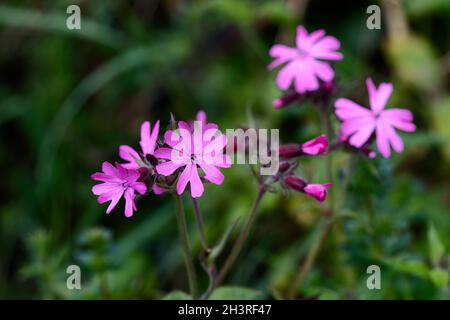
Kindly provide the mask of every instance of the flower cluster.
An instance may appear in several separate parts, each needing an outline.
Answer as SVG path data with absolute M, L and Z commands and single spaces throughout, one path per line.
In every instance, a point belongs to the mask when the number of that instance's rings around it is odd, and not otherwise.
M 318 30 L 309 34 L 303 26 L 299 26 L 297 30 L 296 47 L 292 48 L 278 43 L 272 47 L 269 53 L 275 60 L 269 65 L 270 69 L 285 64 L 278 74 L 276 80 L 278 87 L 284 91 L 293 87 L 293 90 L 284 96 L 273 101 L 273 107 L 282 108 L 296 101 L 307 99 L 313 100 L 324 96 L 328 98 L 335 88 L 333 83 L 334 72 L 330 64 L 319 60 L 343 60 L 343 55 L 337 51 L 340 46 L 340 42 L 332 36 L 325 36 L 325 30 Z M 340 146 L 347 145 L 360 151 L 372 159 L 376 155 L 370 148 L 369 143 L 375 135 L 378 150 L 383 157 L 388 158 L 391 154 L 391 148 L 396 152 L 402 152 L 404 148 L 403 142 L 395 129 L 407 132 L 413 132 L 416 128 L 413 122 L 413 115 L 409 110 L 394 108 L 386 110 L 385 106 L 393 91 L 393 85 L 389 83 L 381 83 L 377 88 L 370 77 L 366 81 L 369 97 L 370 110 L 346 98 L 338 98 L 335 102 L 335 113 L 338 119 L 342 121 L 339 138 L 333 146 Z M 283 152 L 296 154 L 303 152 L 287 146 Z
M 98 202 L 103 203 L 111 201 L 106 212 L 110 213 L 123 196 L 125 200 L 125 217 L 131 217 L 136 209 L 136 201 L 137 195 L 145 195 L 148 190 L 152 190 L 154 194 L 159 195 L 172 190 L 181 196 L 189 183 L 191 196 L 195 198 L 199 197 L 203 194 L 204 188 L 203 183 L 207 181 L 217 185 L 222 184 L 224 177 L 219 168 L 227 168 L 231 167 L 231 160 L 223 153 L 227 142 L 225 136 L 220 133 L 216 124 L 206 122 L 206 114 L 201 110 L 197 115 L 196 121 L 187 122 L 179 121 L 176 128 L 168 130 L 164 133 L 164 141 L 159 141 L 160 122 L 156 121 L 152 130 L 150 122 L 146 121 L 141 125 L 140 138 L 140 150 L 138 151 L 127 145 L 119 146 L 119 157 L 126 163 L 118 163 L 114 166 L 107 162 L 103 163 L 102 172 L 97 172 L 91 175 L 91 179 L 104 182 L 96 185 L 92 189 L 93 193 L 98 196 Z
M 103 163 L 102 171 L 91 175 L 92 179 L 103 182 L 93 187 L 92 192 L 97 195 L 99 203 L 110 202 L 106 213 L 110 213 L 122 197 L 125 199 L 125 216 L 130 217 L 136 209 L 136 199 L 151 190 L 156 196 L 172 190 L 180 196 L 189 185 L 191 198 L 199 198 L 204 192 L 204 183 L 221 185 L 225 178 L 220 169 L 231 167 L 231 160 L 224 151 L 228 142 L 226 136 L 221 134 L 216 123 L 208 123 L 204 111 L 197 113 L 196 121 L 172 121 L 170 128 L 164 132 L 163 139 L 159 141 L 160 121 L 156 121 L 153 126 L 147 121 L 142 124 L 140 132 L 140 149 L 137 150 L 127 145 L 119 146 L 119 156 L 125 162 L 114 165 L 107 162 Z M 340 42 L 334 37 L 326 34 L 325 30 L 318 30 L 310 33 L 302 26 L 297 27 L 296 44 L 294 48 L 281 44 L 274 45 L 269 53 L 274 59 L 268 69 L 282 66 L 276 78 L 276 83 L 282 91 L 289 90 L 286 95 L 272 102 L 274 108 L 281 108 L 303 99 L 309 99 L 322 107 L 338 91 L 334 81 L 335 73 L 329 61 L 343 60 L 343 54 L 339 52 Z M 403 142 L 396 130 L 411 132 L 415 130 L 412 113 L 408 110 L 395 108 L 385 109 L 387 102 L 393 91 L 393 85 L 389 83 L 381 83 L 377 88 L 369 77 L 366 82 L 368 91 L 370 110 L 346 98 L 337 98 L 334 103 L 336 116 L 342 123 L 340 134 L 330 147 L 331 152 L 340 147 L 354 148 L 372 158 L 376 155 L 370 147 L 370 143 L 375 137 L 377 147 L 382 156 L 389 158 L 392 149 L 396 152 L 402 152 L 404 148 Z M 321 202 L 325 200 L 327 189 L 332 183 L 319 184 L 309 183 L 294 174 L 294 169 L 298 166 L 298 157 L 324 154 L 329 148 L 328 136 L 322 135 L 302 144 L 283 144 L 278 151 L 280 162 L 278 172 L 268 179 L 270 183 L 279 182 L 286 189 L 292 189 L 309 195 Z M 326 108 L 321 108 L 321 112 L 326 112 Z

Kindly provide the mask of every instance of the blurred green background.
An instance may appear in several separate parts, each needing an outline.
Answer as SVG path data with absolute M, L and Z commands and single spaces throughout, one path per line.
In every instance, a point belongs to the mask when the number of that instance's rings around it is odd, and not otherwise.
M 283 142 L 302 142 L 322 132 L 316 108 L 308 103 L 279 110 L 271 108 L 271 101 L 281 95 L 274 83 L 275 73 L 267 70 L 269 48 L 275 43 L 293 44 L 296 25 L 303 24 L 310 30 L 324 28 L 340 40 L 345 59 L 334 64 L 342 96 L 366 103 L 365 77 L 394 82 L 394 94 L 388 105 L 413 110 L 418 131 L 404 136 L 407 150 L 390 158 L 370 160 L 338 152 L 335 157 L 336 223 L 298 297 L 330 299 L 449 299 L 450 237 L 450 4 L 448 0 L 380 1 L 382 30 L 366 29 L 366 8 L 376 1 L 221 0 L 15 1 L 7 0 L 0 3 L 0 155 L 1 172 L 0 195 L 0 298 L 161 298 L 175 289 L 187 291 L 187 283 L 171 196 L 149 196 L 138 203 L 138 212 L 130 219 L 125 219 L 120 205 L 109 216 L 90 191 L 93 183 L 88 176 L 100 168 L 102 161 L 116 161 L 119 144 L 138 145 L 140 123 L 145 120 L 168 122 L 170 111 L 179 119 L 192 119 L 200 108 L 206 110 L 209 119 L 226 129 L 254 122 L 261 128 L 279 128 Z M 316 235 L 321 217 L 321 206 L 301 194 L 276 193 L 264 199 L 251 237 L 226 283 L 253 289 L 259 298 L 282 298 Z M 246 215 L 256 194 L 256 185 L 245 165 L 228 169 L 223 186 L 208 186 L 200 201 L 210 242 L 217 242 L 231 221 Z M 302 161 L 298 172 L 312 181 L 324 183 L 323 156 Z M 66 289 L 66 268 L 73 263 L 82 266 L 82 291 Z M 66 30 L 66 7 L 78 3 L 82 13 L 82 31 Z M 382 267 L 382 290 L 368 290 L 366 268 L 373 263 Z M 190 203 L 185 199 L 194 256 L 201 251 Z M 206 288 L 207 276 L 197 268 L 202 289 Z

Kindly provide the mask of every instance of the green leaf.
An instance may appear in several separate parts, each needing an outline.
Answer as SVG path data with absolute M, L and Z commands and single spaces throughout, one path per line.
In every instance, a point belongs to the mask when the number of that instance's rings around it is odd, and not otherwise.
M 171 292 L 164 297 L 163 298 L 162 300 L 192 300 L 192 298 L 187 293 L 177 290 L 172 292 Z
M 437 287 L 442 288 L 446 287 L 448 285 L 449 281 L 449 275 L 447 271 L 442 270 L 438 269 L 435 269 L 431 271 L 429 275 L 431 280 Z
M 421 261 L 417 260 L 407 260 L 403 257 L 401 258 L 397 258 L 386 260 L 385 259 L 385 263 L 391 267 L 395 271 L 413 275 L 417 276 L 421 278 L 428 278 L 429 274 L 429 270 L 425 263 Z
M 261 292 L 256 290 L 242 287 L 224 286 L 225 287 L 220 287 L 214 290 L 214 291 L 210 298 L 212 300 L 253 300 L 261 298 L 262 295 Z
M 434 225 L 430 223 L 428 230 L 428 240 L 430 259 L 435 266 L 439 264 L 439 262 L 444 254 L 445 254 L 445 248 L 440 238 Z

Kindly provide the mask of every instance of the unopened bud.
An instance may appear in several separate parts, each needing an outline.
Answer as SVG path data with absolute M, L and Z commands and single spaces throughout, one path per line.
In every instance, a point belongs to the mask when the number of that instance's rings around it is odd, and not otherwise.
M 307 183 L 303 180 L 300 178 L 296 176 L 289 176 L 285 178 L 285 182 L 288 187 L 296 191 L 300 192 L 304 192 L 304 189 L 307 185 Z
M 292 92 L 280 98 L 273 100 L 272 104 L 274 108 L 282 108 L 292 103 L 300 98 L 301 96 L 300 94 L 296 92 Z
M 288 145 L 284 145 L 280 146 L 279 151 L 279 156 L 283 158 L 292 158 L 297 157 L 303 154 L 302 147 L 302 145 L 296 144 L 286 144 Z

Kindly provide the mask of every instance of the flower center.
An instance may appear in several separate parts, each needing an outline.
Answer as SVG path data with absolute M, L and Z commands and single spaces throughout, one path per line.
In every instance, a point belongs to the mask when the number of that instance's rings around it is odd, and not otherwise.
M 302 49 L 298 49 L 298 54 L 299 58 L 303 58 L 301 59 L 308 57 L 309 55 L 310 54 L 306 51 Z

